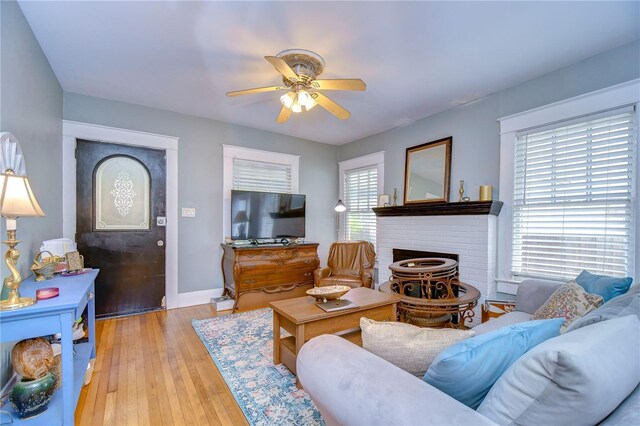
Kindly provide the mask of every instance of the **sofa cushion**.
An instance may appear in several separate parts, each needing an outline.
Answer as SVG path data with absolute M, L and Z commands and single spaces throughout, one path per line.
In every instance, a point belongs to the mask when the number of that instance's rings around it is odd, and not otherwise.
M 584 269 L 574 280 L 585 289 L 589 293 L 597 294 L 603 297 L 604 302 L 606 302 L 617 296 L 624 294 L 629 290 L 633 280 L 631 277 L 616 277 L 592 274 Z
M 473 328 L 477 336 L 489 332 L 496 330 L 505 326 L 513 324 L 530 320 L 532 315 L 528 313 L 524 312 L 516 311 L 512 311 L 505 314 L 495 318 L 493 318 L 474 327 Z
M 524 279 L 518 286 L 516 297 L 516 303 L 515 310 L 532 314 L 546 302 L 549 298 L 564 282 L 558 281 L 553 281 L 537 279 Z
M 505 373 L 490 391 L 478 409 L 479 412 L 499 424 L 596 424 L 607 416 L 630 394 L 640 381 L 640 359 L 637 352 L 640 345 L 640 320 L 633 315 L 593 324 L 548 340 L 528 352 Z
M 532 319 L 564 318 L 564 324 L 560 331 L 563 332 L 572 322 L 598 307 L 602 304 L 602 297 L 598 295 L 588 293 L 574 281 L 570 281 L 559 287 L 539 309 L 533 314 Z
M 629 396 L 607 417 L 598 426 L 607 426 L 618 425 L 622 426 L 635 425 L 640 425 L 640 383 Z
M 472 337 L 476 332 L 469 330 L 423 328 L 409 324 L 397 322 L 380 322 L 361 317 L 360 323 L 363 348 L 371 352 L 402 369 L 418 377 L 422 377 L 430 366 L 434 358 L 444 349 L 462 340 Z
M 626 293 L 612 299 L 601 306 L 575 321 L 567 328 L 567 332 L 598 322 L 628 315 L 635 315 L 640 317 L 640 285 L 635 285 Z
M 487 393 L 496 381 L 516 360 L 530 349 L 550 338 L 558 335 L 563 320 L 558 318 L 549 320 L 529 321 L 504 327 L 489 333 L 474 337 L 449 347 L 438 355 L 424 377 L 425 381 L 466 405 L 474 409 L 478 407 Z

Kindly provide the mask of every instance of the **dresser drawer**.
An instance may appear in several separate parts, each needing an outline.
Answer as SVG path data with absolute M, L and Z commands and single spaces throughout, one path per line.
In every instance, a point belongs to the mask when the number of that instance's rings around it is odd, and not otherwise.
M 313 282 L 313 271 L 297 270 L 290 270 L 288 271 L 265 273 L 242 277 L 239 282 L 239 290 L 257 289 L 261 289 L 276 286 L 300 284 Z
M 238 264 L 240 275 L 259 275 L 283 268 L 288 270 L 293 269 L 308 269 L 315 270 L 319 264 L 319 259 L 314 256 L 312 257 L 302 257 L 288 258 L 261 259 L 257 260 L 240 262 Z

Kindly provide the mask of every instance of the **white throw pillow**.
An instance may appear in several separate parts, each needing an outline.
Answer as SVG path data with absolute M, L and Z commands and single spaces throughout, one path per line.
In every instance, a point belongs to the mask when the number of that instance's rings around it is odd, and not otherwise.
M 422 378 L 436 356 L 444 349 L 462 340 L 472 337 L 475 333 L 471 330 L 424 328 L 400 322 L 380 322 L 361 317 L 360 323 L 363 348 L 369 351 L 402 369 L 416 376 Z
M 637 351 L 640 346 L 640 320 L 634 315 L 596 323 L 548 340 L 537 346 L 525 354 L 505 372 L 492 388 L 477 411 L 499 424 L 540 425 L 550 424 L 567 425 L 597 424 L 614 410 L 640 382 L 640 358 Z

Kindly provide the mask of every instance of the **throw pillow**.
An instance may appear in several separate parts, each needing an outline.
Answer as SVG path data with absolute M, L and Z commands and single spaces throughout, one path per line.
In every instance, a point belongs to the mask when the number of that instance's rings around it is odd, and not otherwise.
M 610 276 L 592 274 L 584 269 L 575 279 L 576 283 L 583 287 L 588 293 L 598 294 L 603 297 L 605 303 L 606 302 L 615 297 L 626 293 L 629 289 L 632 283 L 633 279 L 630 277 L 619 278 Z
M 532 319 L 565 318 L 564 324 L 561 330 L 562 334 L 571 323 L 601 305 L 603 300 L 601 296 L 587 293 L 584 289 L 573 281 L 571 281 L 559 287 L 539 309 L 533 314 Z
M 505 373 L 490 391 L 477 411 L 498 424 L 538 425 L 555 424 L 562 425 L 597 424 L 618 406 L 634 389 L 640 381 L 640 359 L 637 354 L 640 343 L 640 320 L 632 315 L 600 322 L 551 339 L 541 344 L 526 354 Z
M 424 377 L 425 381 L 464 404 L 474 409 L 478 407 L 493 385 L 508 368 L 521 356 L 529 350 L 544 341 L 558 335 L 563 321 L 560 317 L 556 319 L 532 321 L 514 324 L 467 340 L 445 349 L 434 361 Z
M 443 350 L 449 346 L 474 335 L 474 331 L 468 330 L 422 328 L 409 324 L 397 322 L 380 322 L 361 317 L 360 323 L 363 348 L 369 351 L 402 369 L 418 377 L 422 377 L 435 357 Z
M 635 285 L 626 293 L 620 296 L 615 297 L 601 306 L 575 321 L 567 328 L 566 333 L 588 325 L 593 324 L 598 322 L 628 315 L 635 315 L 640 317 L 640 285 Z

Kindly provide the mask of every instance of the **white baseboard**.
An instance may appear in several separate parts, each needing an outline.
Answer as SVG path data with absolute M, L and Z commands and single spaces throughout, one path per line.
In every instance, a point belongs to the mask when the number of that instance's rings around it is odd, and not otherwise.
M 215 288 L 215 289 L 199 291 L 184 293 L 178 293 L 178 303 L 176 307 L 179 308 L 197 305 L 210 303 L 210 299 L 213 297 L 220 297 L 223 292 L 223 288 Z

